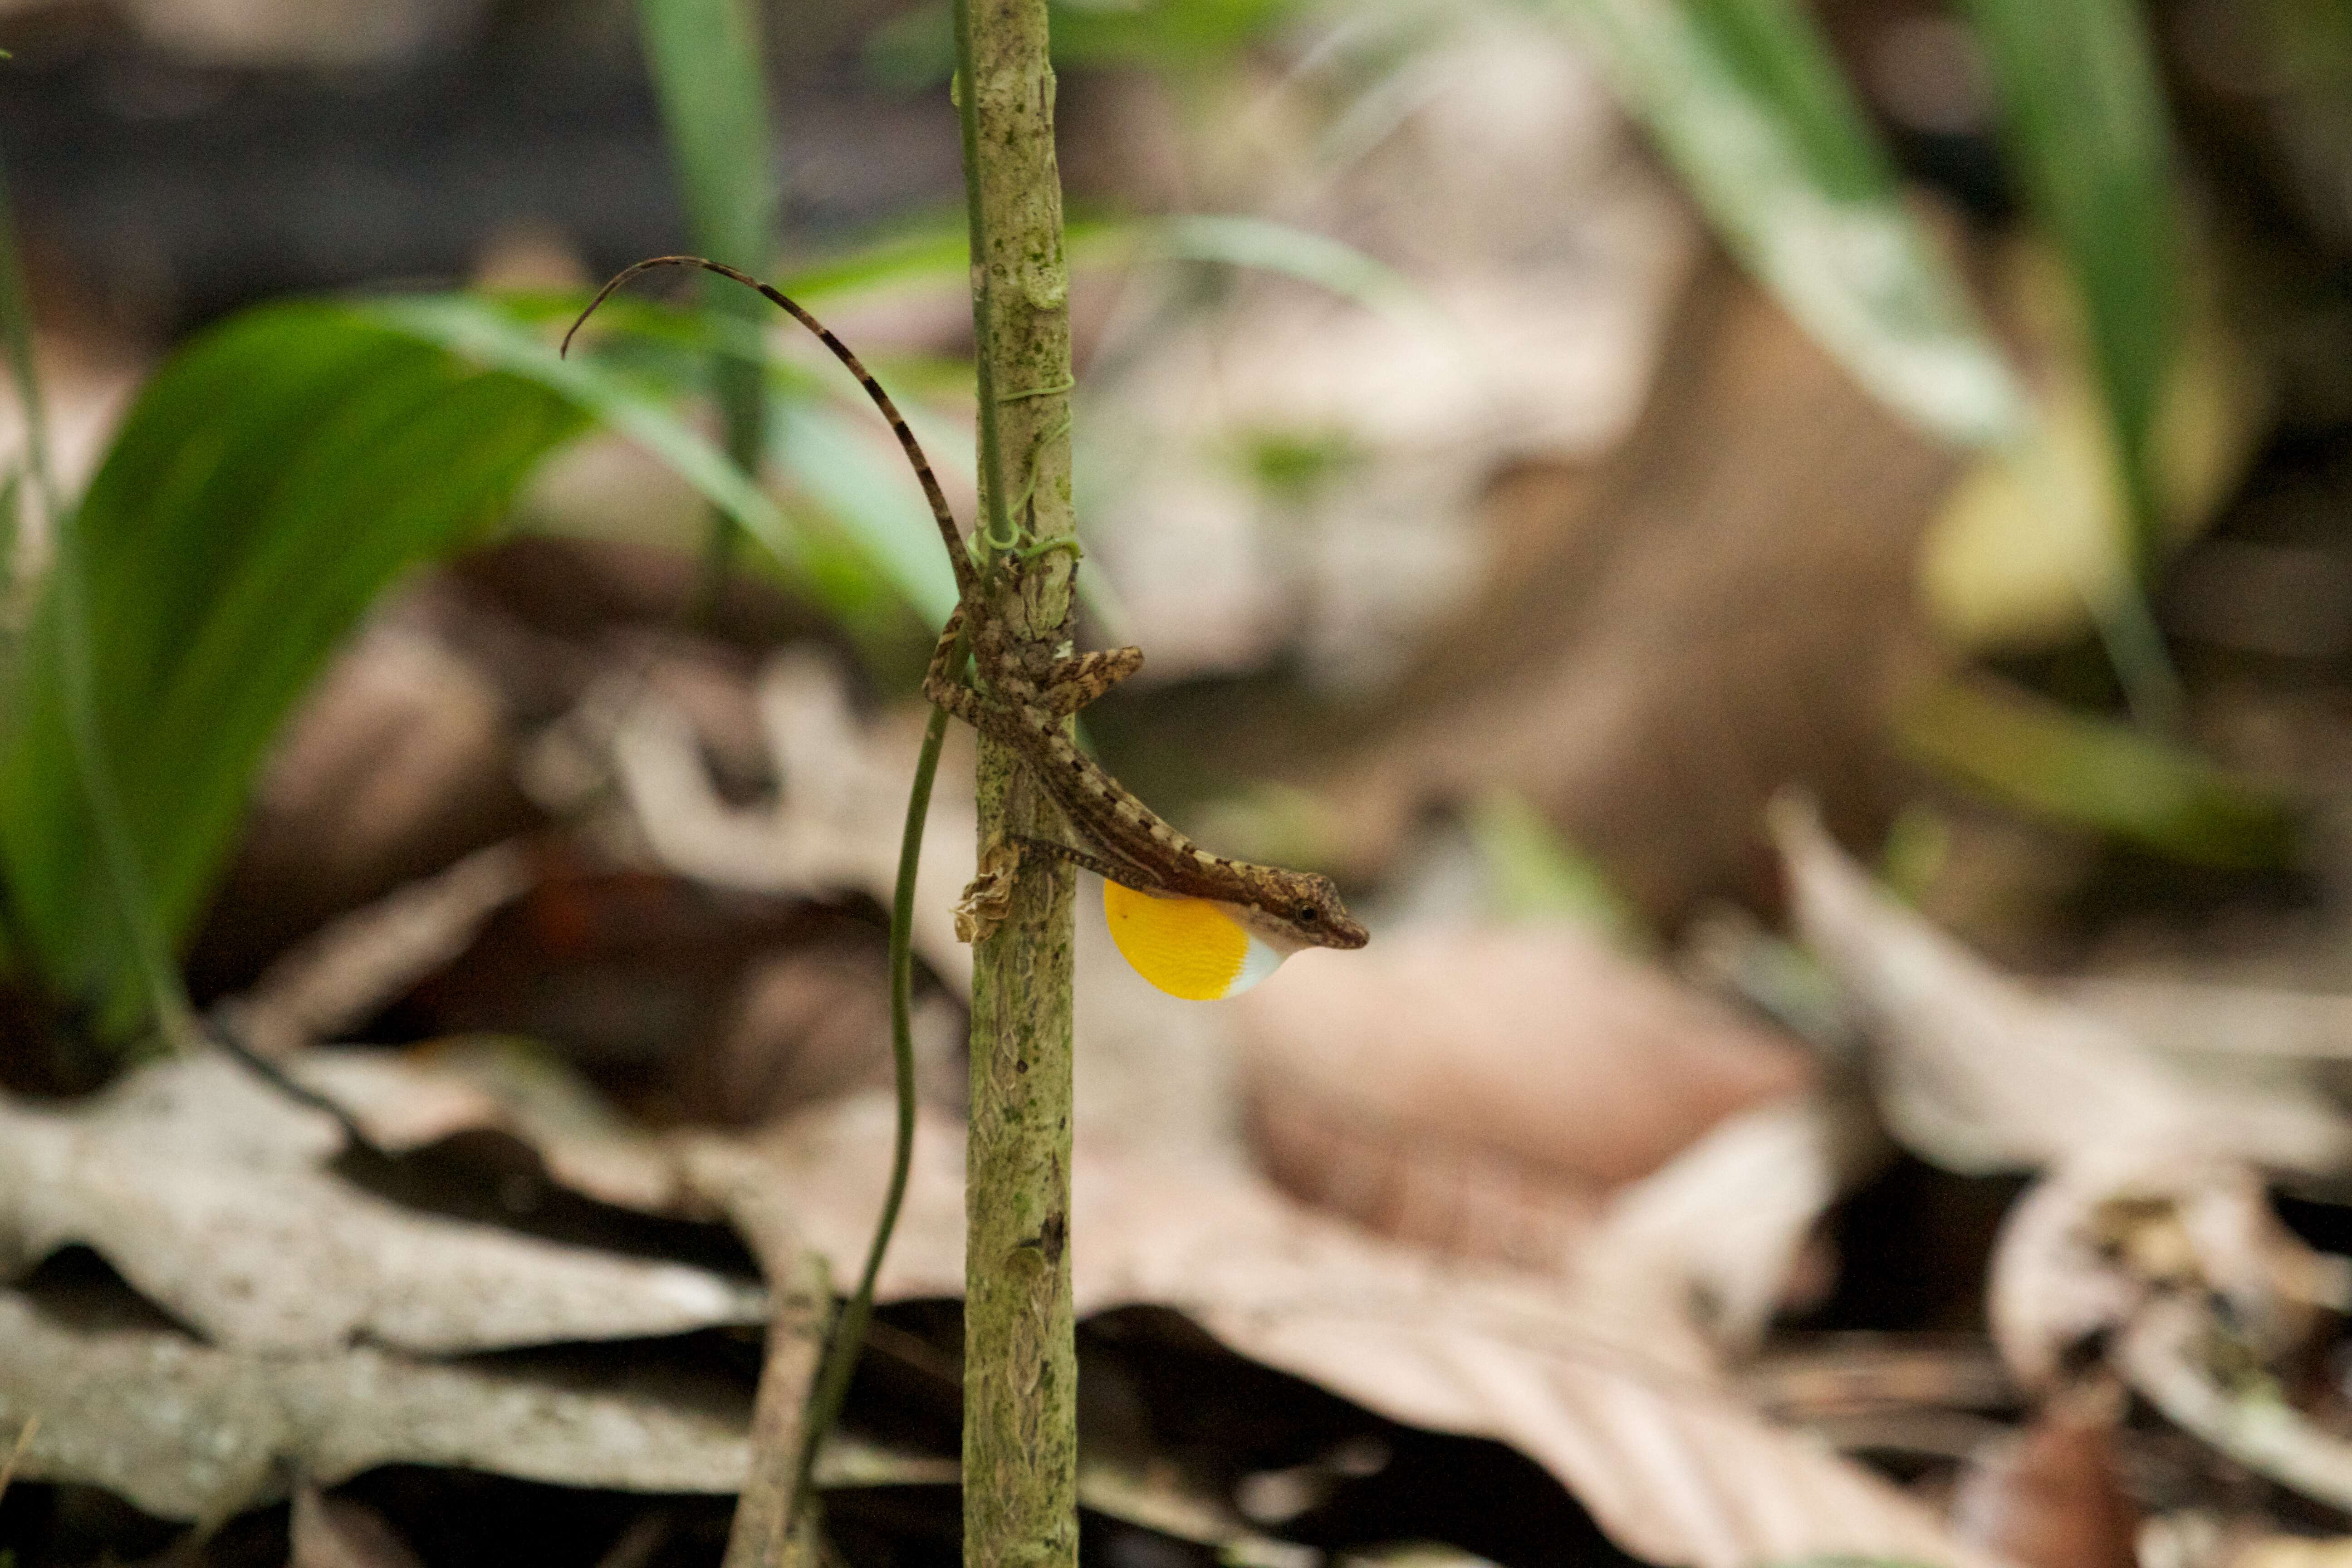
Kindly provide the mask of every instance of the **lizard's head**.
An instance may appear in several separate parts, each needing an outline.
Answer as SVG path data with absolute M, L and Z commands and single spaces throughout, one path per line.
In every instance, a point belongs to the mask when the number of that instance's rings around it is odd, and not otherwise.
M 1252 898 L 1249 906 L 1258 935 L 1287 952 L 1311 946 L 1349 950 L 1366 946 L 1370 933 L 1348 912 L 1332 881 L 1321 874 L 1267 868 L 1264 895 Z
M 1110 880 L 1104 884 L 1105 914 L 1115 942 L 1137 971 L 1158 988 L 1181 997 L 1205 1001 L 1238 995 L 1272 973 L 1286 956 L 1307 947 L 1360 948 L 1369 941 L 1367 931 L 1349 914 L 1328 878 L 1257 866 L 1250 868 L 1255 888 L 1247 902 L 1141 891 Z

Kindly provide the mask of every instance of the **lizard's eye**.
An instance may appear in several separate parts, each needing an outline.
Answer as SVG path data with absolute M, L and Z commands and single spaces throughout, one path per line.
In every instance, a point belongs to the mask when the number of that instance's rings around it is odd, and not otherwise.
M 1300 924 L 1314 924 L 1318 920 L 1318 912 L 1312 905 L 1301 905 L 1297 908 L 1294 917 Z

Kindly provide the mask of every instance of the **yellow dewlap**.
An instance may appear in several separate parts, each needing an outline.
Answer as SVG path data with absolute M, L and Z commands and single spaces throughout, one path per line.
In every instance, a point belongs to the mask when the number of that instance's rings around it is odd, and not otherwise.
M 1279 964 L 1282 954 L 1242 926 L 1217 902 L 1199 899 L 1154 895 L 1107 881 L 1103 888 L 1107 923 L 1118 947 L 1137 972 L 1159 989 L 1183 999 L 1204 1000 L 1229 997 L 1247 989 Z

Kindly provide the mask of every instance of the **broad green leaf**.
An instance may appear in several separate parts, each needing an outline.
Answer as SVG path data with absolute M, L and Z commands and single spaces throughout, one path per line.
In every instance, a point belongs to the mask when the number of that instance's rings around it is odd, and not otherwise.
M 139 397 L 78 511 L 89 704 L 157 923 L 169 941 L 184 940 L 212 889 L 245 809 L 248 780 L 284 711 L 359 615 L 403 568 L 456 548 L 494 517 L 522 476 L 583 423 L 573 407 L 530 380 L 467 364 L 358 309 L 306 303 L 254 310 L 201 336 L 166 363 Z M 118 1027 L 130 1025 L 130 967 L 118 924 L 108 914 L 95 826 L 76 780 L 68 708 L 72 610 L 53 573 L 28 626 L 0 735 L 0 863 L 41 967 L 62 994 L 104 1006 Z
M 48 462 L 45 405 L 32 347 L 31 311 L 16 239 L 12 200 L 0 185 L 0 331 L 25 427 L 23 460 L 51 540 L 53 559 L 47 582 L 52 605 L 62 759 L 68 798 L 84 813 L 96 850 L 94 913 L 110 918 L 110 932 L 122 942 L 126 959 L 111 977 L 128 1010 L 142 992 L 149 1016 L 168 1045 L 184 1045 L 191 1035 L 192 1012 L 161 921 L 156 918 L 150 878 L 130 829 L 113 760 L 106 754 L 95 693 L 85 546 L 79 511 L 61 500 Z M 11 968 L 37 973 L 42 962 L 18 887 L 0 869 Z M 8 669 L 21 669 L 26 656 L 20 647 L 11 646 Z M 34 973 L 29 989 L 45 991 L 46 978 Z
M 2021 392 L 1977 318 L 1961 280 L 1901 201 L 1887 154 L 1851 95 L 1817 29 L 1795 0 L 1549 0 L 1591 43 L 1623 103 L 1644 123 L 1733 250 L 1791 313 L 1877 397 L 1945 438 L 1973 445 L 2001 439 L 2023 425 Z
M 1948 682 L 1934 689 L 1897 718 L 1897 740 L 1909 753 L 1944 775 L 2014 808 L 2053 822 L 2098 831 L 2185 862 L 2225 868 L 2264 868 L 2284 864 L 2293 851 L 2294 816 L 2283 800 L 2193 754 L 2120 723 L 2073 712 L 2019 689 L 1979 682 Z
M 536 384 L 646 448 L 779 559 L 789 572 L 805 574 L 809 562 L 807 543 L 753 480 L 719 448 L 683 422 L 663 399 L 581 353 L 561 357 L 554 343 L 491 300 L 463 295 L 435 295 L 381 300 L 361 307 L 371 319 L 406 335 L 448 349 Z
M 935 593 L 949 567 L 937 559 L 937 577 L 910 554 L 910 541 L 920 535 L 937 558 L 941 547 L 910 473 L 895 484 L 842 450 L 839 423 L 810 422 L 808 409 L 825 407 L 833 393 L 801 367 L 781 363 L 771 366 L 767 384 L 777 404 L 772 434 L 775 461 L 831 514 L 839 532 L 813 531 L 789 516 L 729 456 L 672 412 L 671 400 L 690 392 L 691 361 L 674 353 L 696 340 L 668 334 L 606 338 L 593 355 L 578 345 L 564 358 L 532 322 L 553 318 L 536 301 L 517 310 L 475 296 L 438 295 L 375 301 L 362 308 L 375 320 L 542 385 L 656 457 L 769 552 L 783 582 L 846 623 L 873 627 L 885 612 L 876 600 L 884 588 L 938 623 L 953 605 Z M 645 379 L 620 374 L 608 363 L 648 344 L 668 353 L 639 366 Z M 727 353 L 740 323 L 705 317 L 715 352 Z M 793 431 L 813 432 L 820 448 L 803 457 L 789 437 Z M 843 375 L 841 383 L 864 408 L 864 395 Z M 658 311 L 646 321 L 694 321 Z M 929 423 L 909 410 L 910 422 Z
M 2153 439 L 2165 379 L 2175 352 L 2177 257 L 2167 124 L 2145 10 L 2132 0 L 1967 0 L 1999 85 L 2011 168 L 2037 225 L 2057 243 L 2081 299 L 2093 363 L 2113 427 L 2140 573 L 2149 571 L 2160 552 L 2162 526 L 2152 466 Z

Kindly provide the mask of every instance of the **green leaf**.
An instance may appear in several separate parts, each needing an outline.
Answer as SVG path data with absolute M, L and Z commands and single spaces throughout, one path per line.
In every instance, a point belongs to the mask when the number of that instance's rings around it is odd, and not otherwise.
M 97 827 L 75 776 L 70 691 L 79 669 L 158 928 L 174 943 L 185 937 L 212 889 L 245 811 L 248 780 L 285 710 L 377 593 L 405 567 L 455 548 L 491 520 L 531 466 L 582 426 L 575 408 L 524 377 L 478 369 L 356 309 L 307 303 L 256 310 L 201 336 L 168 361 L 140 395 L 77 513 L 82 572 L 52 574 L 31 617 L 0 727 L 0 861 L 40 963 L 61 994 L 103 1006 L 116 1027 L 136 1022 L 131 953 L 108 910 Z M 88 668 L 72 658 L 75 609 L 86 610 Z
M 2137 563 L 2143 574 L 2157 560 L 2162 527 L 2151 462 L 2152 436 L 2164 381 L 2175 354 L 2177 253 L 2166 115 L 2144 12 L 2131 0 L 1969 0 L 1968 8 L 1988 49 L 2001 103 L 2011 166 L 2036 223 L 2055 240 L 2080 296 L 2095 366 L 2113 425 L 2133 522 Z
M 910 470 L 895 448 L 878 446 L 867 426 L 879 424 L 866 408 L 865 421 L 819 400 L 802 398 L 781 406 L 775 434 L 775 459 L 842 528 L 897 592 L 929 626 L 942 626 L 956 605 L 956 588 L 940 535 Z
M 1421 291 L 1402 274 L 1343 241 L 1290 225 L 1246 216 L 1195 215 L 1141 221 L 1132 226 L 1134 238 L 1147 258 L 1213 262 L 1287 275 L 1376 310 L 1427 312 Z
M 778 201 L 758 11 L 751 0 L 639 0 L 640 25 L 696 250 L 701 255 L 758 276 L 765 272 L 772 257 Z M 768 412 L 764 382 L 757 362 L 720 353 L 709 362 L 710 384 L 721 412 L 727 452 L 739 468 L 754 473 L 767 442 Z M 748 291 L 708 273 L 700 279 L 706 301 L 716 315 L 764 326 L 764 302 Z M 715 522 L 710 557 L 714 573 L 722 571 L 730 550 L 730 514 L 722 507 Z
M 560 356 L 557 348 L 519 317 L 488 300 L 465 295 L 432 295 L 379 300 L 359 307 L 371 319 L 388 328 L 532 382 L 644 447 L 766 548 L 799 580 L 805 581 L 810 563 L 808 545 L 758 485 L 719 448 L 679 419 L 661 398 L 583 353 Z
M 771 258 L 778 201 L 758 10 L 745 0 L 639 0 L 640 27 L 694 243 L 702 255 L 758 274 Z M 710 296 L 731 302 L 742 292 L 738 289 Z
M 1817 29 L 1795 0 L 1551 0 L 1593 45 L 1622 100 L 1647 127 L 1732 249 L 1803 326 L 1878 398 L 1945 438 L 1973 445 L 2000 439 L 2023 425 L 2022 394 L 1976 315 L 1960 279 L 1900 200 L 1889 157 L 1851 95 Z
M 2229 868 L 2267 868 L 2285 864 L 2294 850 L 2294 815 L 2284 801 L 2194 755 L 2122 724 L 2074 712 L 2015 689 L 1978 682 L 1948 682 L 1933 689 L 1897 719 L 1897 739 L 1906 751 L 1940 773 L 1996 801 L 2052 822 L 2098 831 L 2185 862 Z

